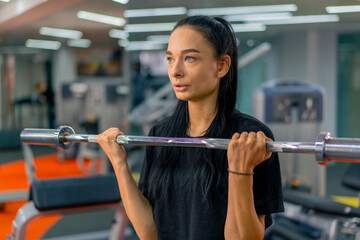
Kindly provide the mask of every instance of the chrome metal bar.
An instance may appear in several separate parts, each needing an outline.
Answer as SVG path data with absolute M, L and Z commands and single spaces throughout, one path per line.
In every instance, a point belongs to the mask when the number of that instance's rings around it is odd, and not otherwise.
M 314 143 L 308 142 L 279 142 L 281 145 L 281 151 L 278 152 L 295 153 L 301 153 L 314 154 L 315 150 L 315 148 Z M 269 142 L 269 145 L 272 145 L 273 143 L 274 142 Z M 277 144 L 277 142 L 274 143 Z
M 78 134 L 73 134 L 69 135 L 65 135 L 64 137 L 64 141 L 66 142 L 83 143 L 97 143 L 97 137 L 98 135 L 79 134 Z
M 268 152 L 300 153 L 307 154 L 314 154 L 319 164 L 326 164 L 326 161 L 348 161 L 360 162 L 360 139 L 352 138 L 332 138 L 330 133 L 322 132 L 318 136 L 315 142 L 266 142 L 266 148 Z M 97 143 L 97 135 L 77 134 L 70 126 L 62 126 L 57 129 L 39 129 L 27 128 L 22 131 L 21 136 L 21 141 L 26 144 L 47 145 L 54 145 L 60 148 L 65 149 L 70 148 L 72 143 Z M 117 143 L 127 145 L 161 146 L 190 147 L 194 147 L 226 150 L 230 142 L 230 139 L 204 138 L 180 138 L 164 137 L 142 136 L 121 135 L 116 138 Z
M 75 134 L 75 132 L 71 127 L 67 126 L 60 126 L 59 128 L 55 129 L 44 129 L 30 128 L 26 128 L 21 132 L 20 136 L 21 140 L 24 144 L 43 145 L 47 145 L 56 146 L 62 149 L 67 149 L 71 146 L 68 142 L 64 141 L 64 136 L 69 135 Z
M 325 158 L 330 159 L 359 159 L 360 161 L 360 139 L 350 138 L 331 138 L 326 141 L 324 152 Z
M 161 137 L 143 136 L 139 136 L 121 135 L 117 137 L 117 143 L 122 144 L 136 145 L 153 146 L 164 146 L 187 147 L 195 147 L 204 148 L 221 149 L 226 150 L 230 141 L 229 139 L 223 139 L 207 138 L 209 139 L 201 138 L 181 138 Z

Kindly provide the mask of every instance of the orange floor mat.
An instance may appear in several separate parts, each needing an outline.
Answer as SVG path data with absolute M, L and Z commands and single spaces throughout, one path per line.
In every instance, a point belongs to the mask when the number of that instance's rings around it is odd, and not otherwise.
M 56 153 L 37 157 L 35 157 L 35 170 L 37 179 L 45 179 L 67 177 L 84 176 L 87 174 L 78 169 L 75 159 L 66 160 L 62 162 L 58 161 Z M 28 191 L 29 187 L 29 183 L 26 176 L 24 159 L 9 163 L 0 165 L 0 193 L 8 191 L 16 191 L 21 190 Z M 19 208 L 27 202 L 25 201 L 20 201 L 16 202 L 10 202 L 0 205 L 0 239 L 6 239 L 6 236 L 11 234 L 12 221 L 13 221 Z M 32 222 L 29 226 L 27 234 L 27 239 L 38 239 L 54 224 L 62 217 L 58 215 L 39 218 Z

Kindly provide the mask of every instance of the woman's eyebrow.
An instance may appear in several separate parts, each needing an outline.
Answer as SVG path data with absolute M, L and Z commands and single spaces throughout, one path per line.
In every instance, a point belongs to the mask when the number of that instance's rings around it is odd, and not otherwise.
M 183 50 L 182 53 L 188 53 L 193 52 L 200 53 L 200 51 L 196 49 L 185 49 L 187 50 Z
M 187 53 L 193 52 L 200 53 L 200 51 L 196 49 L 186 49 L 181 51 L 182 54 Z M 167 51 L 166 54 L 168 55 L 172 55 L 172 52 L 171 51 Z

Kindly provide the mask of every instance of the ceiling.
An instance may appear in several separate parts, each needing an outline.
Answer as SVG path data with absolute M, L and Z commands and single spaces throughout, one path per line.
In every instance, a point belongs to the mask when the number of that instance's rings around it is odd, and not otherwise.
M 164 0 L 130 0 L 126 6 L 109 0 L 12 0 L 9 2 L 0 2 L 0 46 L 24 46 L 25 41 L 29 38 L 66 41 L 58 38 L 44 36 L 39 34 L 39 29 L 44 26 L 49 27 L 79 30 L 83 32 L 83 38 L 92 40 L 92 46 L 118 46 L 117 40 L 109 37 L 108 33 L 110 29 L 116 28 L 121 29 L 114 26 L 84 20 L 76 18 L 76 13 L 80 10 L 84 10 L 106 14 L 118 17 L 123 17 L 124 10 L 129 9 L 157 8 L 168 7 L 186 7 L 186 9 L 240 6 L 272 5 L 281 4 L 296 4 L 298 9 L 293 15 L 317 15 L 326 14 L 325 7 L 337 5 L 360 5 L 360 0 L 271 0 L 220 0 L 178 0 L 174 1 Z M 291 25 L 280 25 L 268 26 L 266 32 L 246 33 L 238 33 L 240 39 L 268 39 L 282 32 L 313 28 L 320 29 L 332 29 L 339 32 L 360 32 L 360 13 L 346 13 L 339 14 L 340 22 L 334 23 L 303 24 Z M 127 23 L 174 22 L 185 16 L 178 16 L 164 17 L 148 17 L 127 19 Z M 129 36 L 131 41 L 137 40 L 138 41 L 146 39 L 147 33 L 133 33 Z M 167 34 L 163 32 L 157 34 Z

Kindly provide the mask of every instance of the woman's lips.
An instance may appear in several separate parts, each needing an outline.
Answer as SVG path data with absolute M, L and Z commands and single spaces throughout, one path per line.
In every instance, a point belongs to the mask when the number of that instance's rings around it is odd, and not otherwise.
M 174 87 L 175 91 L 180 92 L 186 91 L 188 89 L 188 85 L 179 84 L 175 84 Z

